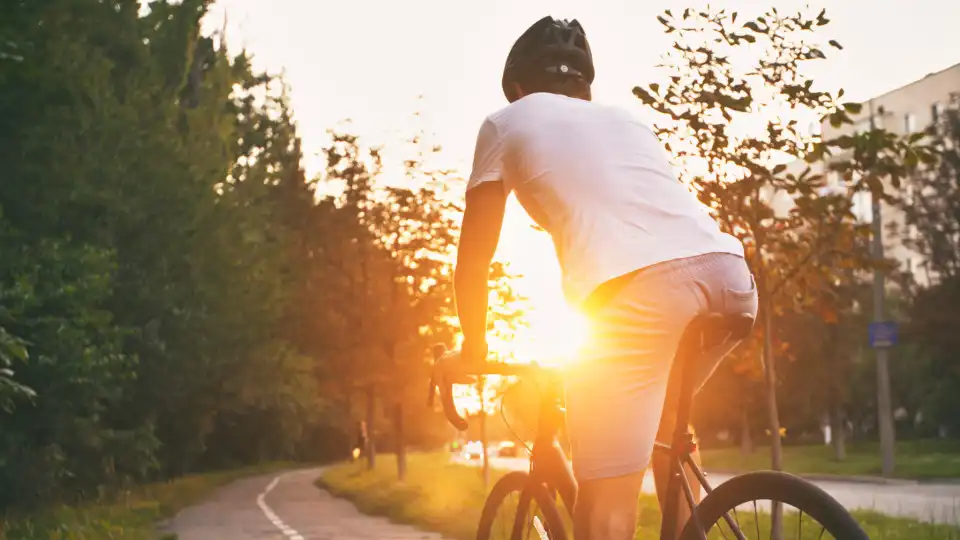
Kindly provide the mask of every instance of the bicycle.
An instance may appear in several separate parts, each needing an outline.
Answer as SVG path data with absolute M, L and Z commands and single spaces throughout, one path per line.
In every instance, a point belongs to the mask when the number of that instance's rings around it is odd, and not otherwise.
M 662 512 L 660 540 L 676 538 L 677 506 L 681 490 L 690 512 L 690 518 L 682 529 L 679 540 L 705 540 L 712 531 L 719 531 L 719 538 L 729 538 L 719 526 L 722 521 L 737 540 L 746 540 L 737 509 L 753 501 L 754 524 L 758 537 L 761 530 L 757 501 L 770 501 L 772 506 L 786 503 L 800 511 L 797 522 L 801 539 L 804 513 L 817 520 L 822 528 L 807 537 L 821 539 L 827 533 L 837 540 L 867 540 L 868 536 L 843 506 L 827 493 L 815 485 L 791 474 L 773 471 L 752 472 L 736 476 L 714 488 L 707 481 L 706 474 L 691 458 L 697 447 L 688 427 L 693 395 L 694 378 L 687 367 L 711 348 L 740 341 L 748 336 L 753 326 L 753 318 L 747 315 L 730 316 L 706 313 L 694 319 L 684 331 L 674 363 L 674 369 L 680 369 L 680 397 L 676 427 L 671 444 L 656 443 L 654 450 L 672 454 L 666 502 Z M 485 502 L 477 532 L 477 540 L 493 540 L 493 522 L 509 496 L 517 492 L 519 501 L 509 531 L 511 540 L 518 540 L 533 529 L 541 540 L 567 540 L 572 537 L 567 533 L 556 501 L 558 495 L 568 513 L 572 517 L 578 489 L 570 464 L 559 445 L 557 436 L 564 420 L 565 411 L 561 405 L 562 385 L 554 382 L 541 391 L 537 432 L 530 455 L 529 472 L 514 471 L 504 475 L 493 487 Z M 432 406 L 435 390 L 439 389 L 444 413 L 451 424 L 462 431 L 467 430 L 467 421 L 457 413 L 452 394 L 452 383 L 431 379 L 428 406 Z M 543 375 L 543 370 L 535 365 L 489 363 L 477 374 L 525 377 Z M 706 493 L 700 504 L 696 504 L 691 486 L 683 472 L 684 464 L 691 469 Z M 532 502 L 539 508 L 539 515 L 530 512 Z M 434 354 L 439 355 L 443 351 L 435 349 Z

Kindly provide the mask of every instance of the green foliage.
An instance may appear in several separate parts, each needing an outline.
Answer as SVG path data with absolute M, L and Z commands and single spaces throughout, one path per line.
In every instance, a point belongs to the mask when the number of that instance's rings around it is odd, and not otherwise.
M 210 4 L 208 0 L 152 1 L 53 0 L 8 3 L 0 24 L 0 156 L 5 166 L 0 196 L 0 513 L 48 504 L 114 497 L 135 484 L 215 468 L 282 459 L 318 460 L 346 455 L 355 439 L 356 420 L 364 416 L 379 446 L 435 448 L 450 433 L 440 414 L 422 407 L 431 343 L 456 341 L 451 276 L 460 200 L 456 173 L 435 165 L 441 149 L 414 132 L 396 163 L 349 133 L 331 132 L 326 168 L 318 178 L 308 178 L 287 87 L 280 78 L 253 70 L 248 55 L 228 56 L 218 35 L 201 36 L 199 22 Z M 870 423 L 870 385 L 845 383 L 872 376 L 860 353 L 864 310 L 869 303 L 850 276 L 866 268 L 863 230 L 850 216 L 849 191 L 863 188 L 893 200 L 887 188 L 930 159 L 918 136 L 900 139 L 880 130 L 823 139 L 806 136 L 798 126 L 804 111 L 843 129 L 862 110 L 816 88 L 798 69 L 828 50 L 793 39 L 827 23 L 824 16 L 767 14 L 739 23 L 731 13 L 690 11 L 661 18 L 667 32 L 678 36 L 667 79 L 634 92 L 664 116 L 658 131 L 685 169 L 687 179 L 728 230 L 745 240 L 751 262 L 782 326 L 720 369 L 708 423 L 730 428 L 742 410 L 759 408 L 757 350 L 774 350 L 784 369 L 790 422 L 810 424 L 820 405 L 847 408 L 853 421 Z M 924 214 L 913 213 L 922 246 L 943 279 L 912 296 L 916 358 L 922 359 L 923 376 L 902 368 L 911 390 L 894 393 L 904 406 L 948 425 L 958 392 L 950 318 L 954 287 L 955 237 L 939 232 L 951 210 L 957 147 L 941 145 L 941 172 Z M 491 332 L 507 342 L 522 322 L 522 301 L 509 286 L 509 268 L 497 263 L 491 271 Z M 485 391 L 517 394 L 513 417 L 527 414 L 536 401 L 523 387 L 499 388 L 490 380 Z M 787 111 L 753 130 L 730 127 L 774 109 Z M 827 168 L 844 177 L 847 192 L 823 192 Z M 751 66 L 735 66 L 731 52 L 761 46 Z M 770 196 L 784 191 L 795 201 L 787 213 L 775 213 Z M 807 160 L 811 170 L 795 171 L 782 164 L 790 157 Z M 525 417 L 517 422 L 529 431 L 536 420 Z M 918 389 L 932 378 L 936 383 L 928 393 Z
M 765 382 L 774 467 L 780 467 L 780 421 L 776 393 L 783 377 L 777 375 L 778 365 L 788 361 L 791 342 L 806 342 L 804 333 L 792 332 L 791 323 L 811 316 L 818 338 L 834 334 L 842 311 L 850 309 L 859 271 L 872 266 L 864 242 L 869 232 L 851 213 L 853 193 L 867 188 L 880 197 L 890 199 L 889 187 L 896 188 L 920 163 L 929 161 L 930 154 L 917 137 L 899 137 L 878 128 L 852 135 L 843 131 L 862 110 L 859 104 L 842 102 L 843 92 L 818 89 L 805 70 L 810 63 L 826 59 L 826 46 L 819 43 L 820 28 L 829 23 L 823 11 L 780 12 L 775 8 L 745 19 L 725 10 L 701 10 L 686 9 L 677 17 L 667 9 L 659 19 L 666 33 L 675 35 L 675 42 L 664 58 L 665 80 L 634 89 L 634 95 L 660 115 L 655 130 L 677 163 L 683 177 L 726 230 L 741 239 L 756 279 L 761 303 L 757 331 Z M 818 386 L 830 395 L 817 394 L 826 409 L 844 401 L 841 363 L 833 361 L 848 354 L 852 347 L 829 337 L 823 350 L 805 352 L 822 360 L 803 365 L 815 380 L 831 382 Z M 746 398 L 757 386 L 751 381 L 734 374 L 758 371 L 756 360 L 741 353 L 735 358 L 756 367 L 723 369 L 721 381 L 739 388 L 734 399 L 741 408 L 757 402 Z M 804 126 L 817 119 L 837 129 L 837 133 L 809 134 Z M 839 185 L 829 185 L 825 174 L 831 170 L 843 180 Z M 840 49 L 834 40 L 826 44 Z M 788 204 L 777 204 L 786 196 Z
M 916 276 L 924 278 L 913 292 L 908 336 L 919 348 L 918 360 L 925 360 L 919 367 L 926 383 L 923 402 L 919 408 L 927 421 L 956 433 L 960 427 L 956 412 L 960 406 L 960 394 L 956 391 L 960 383 L 960 363 L 957 359 L 960 331 L 957 307 L 960 303 L 960 178 L 960 98 L 955 98 L 937 123 L 929 127 L 940 159 L 936 166 L 929 167 L 913 177 L 909 196 L 904 198 L 902 204 L 907 224 L 916 233 L 911 236 L 904 235 L 906 244 L 921 255 L 924 262 L 916 271 Z
M 348 181 L 342 197 L 321 197 L 301 167 L 302 150 L 285 85 L 277 77 L 253 72 L 247 55 L 228 56 L 216 36 L 201 36 L 198 27 L 209 1 L 153 2 L 143 11 L 138 2 L 13 2 L 1 20 L 0 155 L 8 164 L 0 188 L 0 486 L 0 510 L 109 495 L 135 482 L 275 459 L 321 459 L 345 454 L 350 427 L 350 394 L 356 385 L 377 382 L 391 400 L 422 399 L 425 343 L 450 329 L 436 323 L 450 310 L 448 255 L 452 244 L 454 210 L 434 184 L 449 177 L 449 171 L 430 171 L 416 159 L 407 163 L 411 176 L 429 175 L 434 186 L 374 187 L 380 167 L 360 165 L 356 139 L 346 134 L 336 141 L 331 163 L 327 176 Z M 428 427 L 444 425 L 428 410 L 410 407 L 418 413 L 413 438 L 436 438 Z

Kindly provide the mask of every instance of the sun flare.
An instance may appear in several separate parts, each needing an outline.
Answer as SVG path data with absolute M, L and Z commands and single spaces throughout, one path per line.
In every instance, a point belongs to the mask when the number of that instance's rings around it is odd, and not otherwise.
M 522 325 L 510 332 L 495 332 L 487 337 L 491 353 L 507 361 L 524 363 L 535 362 L 544 366 L 562 367 L 575 358 L 588 336 L 588 325 L 584 316 L 566 302 L 562 292 L 560 269 L 549 235 L 531 227 L 531 222 L 515 202 L 511 199 L 504 224 L 498 258 L 508 265 L 508 272 L 516 275 L 509 283 L 521 299 L 519 307 L 523 310 Z M 472 414 L 480 410 L 480 402 L 476 388 L 460 387 L 455 390 L 455 400 L 460 410 Z M 495 410 L 495 388 L 485 390 L 485 402 L 489 413 Z M 491 386 L 495 386 L 500 382 L 490 379 Z M 495 329 L 497 325 L 496 316 L 492 314 Z

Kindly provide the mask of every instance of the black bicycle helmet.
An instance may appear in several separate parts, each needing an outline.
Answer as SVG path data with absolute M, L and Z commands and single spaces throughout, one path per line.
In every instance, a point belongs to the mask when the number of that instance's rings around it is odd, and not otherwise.
M 505 97 L 512 103 L 518 99 L 512 84 L 521 81 L 532 72 L 539 71 L 560 76 L 577 76 L 592 84 L 595 75 L 592 54 L 584 30 L 578 21 L 557 20 L 550 16 L 546 16 L 535 23 L 520 36 L 511 49 L 505 64 L 502 81 L 502 87 Z

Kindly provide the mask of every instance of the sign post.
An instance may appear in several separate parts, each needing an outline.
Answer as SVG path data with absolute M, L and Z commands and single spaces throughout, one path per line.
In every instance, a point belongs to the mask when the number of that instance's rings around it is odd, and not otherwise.
M 879 321 L 870 323 L 868 329 L 870 348 L 879 349 L 887 349 L 895 346 L 898 342 L 898 324 L 894 321 Z

